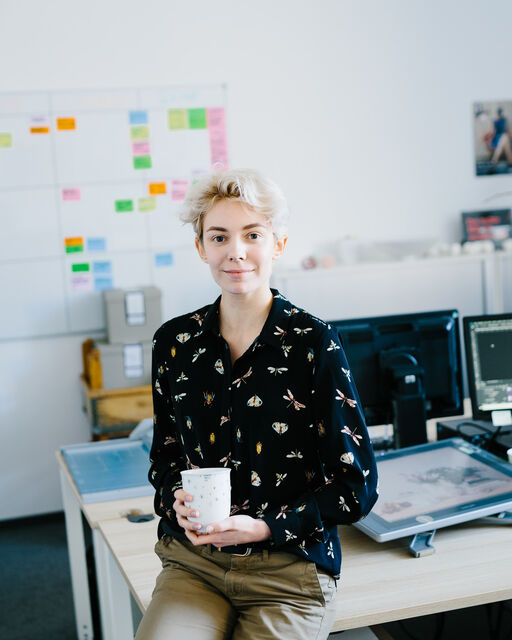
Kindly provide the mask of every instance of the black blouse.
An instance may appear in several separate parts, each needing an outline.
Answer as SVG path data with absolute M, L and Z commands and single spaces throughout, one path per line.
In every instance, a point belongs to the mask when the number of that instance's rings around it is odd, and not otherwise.
M 154 437 L 151 452 L 150 480 L 156 489 L 155 510 L 161 517 L 158 536 L 185 537 L 172 507 L 174 491 L 182 486 L 180 471 L 188 468 L 226 466 L 231 468 L 231 515 L 242 513 L 265 520 L 271 531 L 271 540 L 249 546 L 287 551 L 314 562 L 337 578 L 340 572 L 341 556 L 337 525 L 351 523 L 365 517 L 377 500 L 377 475 L 375 461 L 356 389 L 336 330 L 321 320 L 296 307 L 273 289 L 273 304 L 262 331 L 245 353 L 231 365 L 229 348 L 219 331 L 219 297 L 215 303 L 166 322 L 155 334 L 153 344 Z M 234 546 L 222 548 L 235 553 L 240 550 Z

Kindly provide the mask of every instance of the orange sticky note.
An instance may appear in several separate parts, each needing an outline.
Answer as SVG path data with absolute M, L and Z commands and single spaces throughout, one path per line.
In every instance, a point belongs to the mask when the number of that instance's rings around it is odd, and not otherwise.
M 160 183 L 150 183 L 149 186 L 149 194 L 152 195 L 166 194 L 166 185 L 165 181 Z
M 50 129 L 48 126 L 42 126 L 36 127 L 38 126 L 32 126 L 29 131 L 33 134 L 45 134 L 49 133 Z
M 65 246 L 67 247 L 74 246 L 83 245 L 83 238 L 81 237 L 68 237 L 70 238 L 65 238 Z
M 72 117 L 60 117 L 62 118 L 57 118 L 57 129 L 60 130 L 75 130 L 76 128 L 76 119 Z

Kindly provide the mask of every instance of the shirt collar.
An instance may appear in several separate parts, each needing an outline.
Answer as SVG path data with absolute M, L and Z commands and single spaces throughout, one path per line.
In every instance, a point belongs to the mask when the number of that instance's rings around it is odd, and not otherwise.
M 285 297 L 281 295 L 277 289 L 271 289 L 273 297 L 271 309 L 263 327 L 257 339 L 259 343 L 265 343 L 281 349 L 283 344 L 286 344 L 286 334 L 291 316 L 295 311 L 293 306 Z M 215 336 L 220 336 L 219 323 L 219 311 L 221 296 L 212 304 L 203 319 L 202 326 L 203 331 L 211 331 Z

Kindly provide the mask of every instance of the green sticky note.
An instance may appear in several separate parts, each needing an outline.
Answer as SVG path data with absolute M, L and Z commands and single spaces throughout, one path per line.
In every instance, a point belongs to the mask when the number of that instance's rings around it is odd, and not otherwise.
M 116 200 L 115 203 L 115 208 L 116 212 L 130 212 L 134 210 L 133 204 L 133 200 Z
M 188 110 L 189 122 L 189 127 L 192 129 L 203 129 L 207 128 L 206 109 L 202 108 Z
M 8 148 L 12 147 L 12 135 L 9 133 L 0 133 L 0 148 Z
M 67 254 L 68 253 L 72 253 L 83 252 L 83 245 L 78 245 L 74 246 L 67 246 L 65 250 Z
M 168 113 L 168 117 L 169 127 L 171 130 L 184 129 L 188 129 L 188 114 L 186 109 L 170 109 Z
M 138 210 L 141 212 L 146 212 L 151 211 L 156 209 L 156 197 L 147 197 L 143 198 L 138 198 Z
M 139 125 L 137 126 L 131 126 L 131 140 L 149 140 L 149 127 L 145 125 Z
M 88 272 L 90 271 L 90 267 L 89 263 L 75 263 L 77 264 L 72 264 L 72 272 Z
M 152 165 L 150 156 L 138 156 L 133 158 L 133 163 L 134 169 L 147 169 L 151 168 Z

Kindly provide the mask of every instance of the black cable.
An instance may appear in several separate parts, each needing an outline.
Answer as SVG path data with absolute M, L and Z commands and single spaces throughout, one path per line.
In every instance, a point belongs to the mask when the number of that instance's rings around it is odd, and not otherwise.
M 468 440 L 473 444 L 482 448 L 488 448 L 493 441 L 500 435 L 508 435 L 512 433 L 512 430 L 502 431 L 502 426 L 499 426 L 494 430 L 489 429 L 482 425 L 469 420 L 458 423 L 456 427 L 456 430 L 459 435 Z M 464 433 L 462 427 L 466 427 L 465 426 L 480 430 L 476 433 Z

